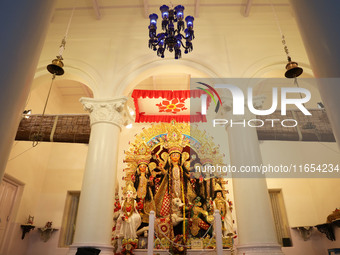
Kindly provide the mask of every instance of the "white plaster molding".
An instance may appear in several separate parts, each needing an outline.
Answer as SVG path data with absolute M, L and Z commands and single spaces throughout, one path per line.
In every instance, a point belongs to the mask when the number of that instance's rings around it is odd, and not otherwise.
M 284 254 L 281 249 L 281 246 L 275 243 L 259 243 L 257 244 L 253 244 L 237 245 L 236 250 L 237 248 L 237 254 L 257 255 L 282 255 Z
M 276 71 L 280 70 L 282 72 L 282 76 L 276 77 L 270 77 L 273 78 L 284 78 L 285 66 L 287 63 L 282 57 L 282 55 L 275 54 L 275 55 L 268 56 L 257 60 L 252 63 L 248 68 L 246 68 L 241 77 L 244 77 L 249 78 L 247 77 L 256 78 L 261 78 L 266 77 L 266 74 L 272 71 Z M 294 59 L 298 59 L 299 66 L 303 68 L 304 72 L 304 76 L 310 77 L 314 77 L 314 75 L 310 65 L 307 59 L 306 60 L 304 56 L 294 56 Z M 305 62 L 300 60 L 305 59 Z
M 122 97 L 110 99 L 99 99 L 85 98 L 81 97 L 80 101 L 83 105 L 86 111 L 90 112 L 90 120 L 91 126 L 97 123 L 109 123 L 117 126 L 120 128 L 128 122 L 128 114 L 126 110 L 125 106 L 127 99 L 126 97 Z
M 202 64 L 201 61 L 193 59 L 183 59 L 179 62 L 173 59 L 162 59 L 152 60 L 151 61 L 152 57 L 141 57 L 144 61 L 138 59 L 134 59 L 134 62 L 127 64 L 120 74 L 117 83 L 118 85 L 114 93 L 124 95 L 128 94 L 126 92 L 132 90 L 140 82 L 147 78 L 151 75 L 164 74 L 169 73 L 178 72 L 179 69 L 183 69 L 187 68 L 192 70 L 196 70 L 198 73 L 202 73 L 205 77 L 214 78 L 220 77 L 220 75 L 216 73 L 212 66 L 208 66 L 206 63 Z M 172 68 L 174 67 L 178 68 L 174 71 Z M 170 72 L 167 70 L 171 70 Z
M 82 83 L 88 87 L 93 91 L 94 96 L 101 93 L 99 84 L 104 84 L 102 77 L 96 69 L 87 63 L 81 60 L 68 58 L 63 61 L 65 65 L 64 67 L 65 73 L 62 77 L 62 79 L 68 79 L 77 81 Z M 46 66 L 51 63 L 51 60 L 45 60 L 40 61 L 35 74 L 34 79 L 36 79 L 45 75 L 50 75 L 46 69 Z

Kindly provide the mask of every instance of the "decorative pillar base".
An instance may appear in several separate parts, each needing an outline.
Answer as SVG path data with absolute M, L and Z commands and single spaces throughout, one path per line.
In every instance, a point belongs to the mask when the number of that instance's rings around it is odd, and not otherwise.
M 273 243 L 264 243 L 262 244 L 251 244 L 241 245 L 237 245 L 236 249 L 237 251 L 236 255 L 284 255 L 284 254 L 281 249 L 281 246 L 277 244 Z
M 85 244 L 77 243 L 71 245 L 67 254 L 68 255 L 75 255 L 77 251 L 77 248 L 84 247 L 88 247 L 95 248 L 100 250 L 100 255 L 110 255 L 114 254 L 113 247 L 113 246 L 105 244 L 87 243 Z

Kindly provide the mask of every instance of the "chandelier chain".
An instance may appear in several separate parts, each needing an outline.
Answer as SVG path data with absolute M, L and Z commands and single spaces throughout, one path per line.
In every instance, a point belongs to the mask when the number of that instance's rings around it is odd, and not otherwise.
M 43 121 L 45 114 L 46 109 L 49 99 L 50 96 L 53 83 L 56 76 L 55 72 L 54 74 L 53 72 L 52 78 L 49 89 L 46 100 L 44 106 L 40 121 L 39 126 L 39 128 L 37 132 L 32 135 L 33 140 L 32 147 L 36 147 L 41 139 L 42 141 L 43 135 L 41 133 Z
M 280 33 L 281 37 L 281 41 L 284 47 L 284 50 L 286 54 L 288 61 L 291 61 L 291 59 L 286 42 L 285 37 L 282 30 L 277 13 L 274 6 L 271 1 L 269 1 L 272 9 L 276 24 Z
M 63 59 L 62 55 L 65 49 L 66 41 L 66 40 L 68 36 L 69 31 L 71 23 L 73 18 L 74 12 L 76 8 L 76 2 L 78 1 L 75 1 L 71 14 L 71 15 L 69 19 L 68 24 L 66 29 L 65 34 L 61 42 L 61 44 L 59 50 L 59 56 L 56 57 L 60 59 L 62 60 L 63 60 Z
M 42 117 L 44 117 L 46 109 L 49 99 L 53 83 L 56 76 L 57 75 L 53 74 L 52 77 L 51 83 L 49 89 L 47 97 L 45 103 L 43 110 Z

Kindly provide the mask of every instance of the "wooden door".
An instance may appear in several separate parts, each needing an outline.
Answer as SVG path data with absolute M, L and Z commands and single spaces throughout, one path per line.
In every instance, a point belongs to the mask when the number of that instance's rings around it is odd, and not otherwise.
M 11 183 L 4 179 L 0 184 L 0 249 L 3 245 L 3 241 L 6 233 L 6 229 L 11 219 L 11 214 L 13 209 L 14 203 L 18 189 L 17 185 Z

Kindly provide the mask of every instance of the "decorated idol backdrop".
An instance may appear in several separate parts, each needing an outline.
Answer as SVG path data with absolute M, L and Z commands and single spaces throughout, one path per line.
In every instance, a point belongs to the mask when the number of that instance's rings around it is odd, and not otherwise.
M 147 237 L 149 226 L 149 217 L 150 211 L 154 211 L 156 216 L 155 223 L 155 249 L 166 249 L 176 253 L 184 253 L 189 249 L 211 249 L 215 247 L 214 219 L 213 214 L 214 210 L 219 210 L 222 218 L 222 225 L 223 243 L 225 248 L 231 248 L 236 234 L 232 215 L 233 205 L 229 193 L 229 186 L 227 176 L 212 170 L 212 166 L 225 165 L 218 146 L 214 144 L 211 137 L 197 127 L 186 123 L 178 123 L 174 121 L 170 123 L 164 123 L 153 125 L 134 137 L 134 141 L 129 144 L 129 150 L 125 151 L 125 157 L 124 162 L 126 166 L 121 200 L 117 192 L 115 199 L 113 236 L 113 243 L 116 248 L 116 254 L 132 254 L 133 250 L 147 248 Z

